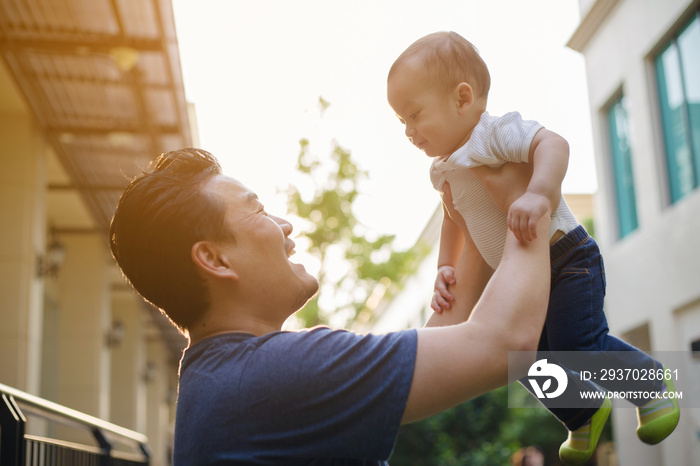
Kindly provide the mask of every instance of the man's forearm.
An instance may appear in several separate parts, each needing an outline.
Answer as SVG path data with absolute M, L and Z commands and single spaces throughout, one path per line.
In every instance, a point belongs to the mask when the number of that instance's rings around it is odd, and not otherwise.
M 476 247 L 471 241 L 465 241 L 465 245 L 456 266 L 455 275 L 456 282 L 454 286 L 450 285 L 450 291 L 455 299 L 451 309 L 432 314 L 426 323 L 426 327 L 452 325 L 464 322 L 469 318 L 472 310 L 478 301 L 493 271 L 486 263 Z
M 508 375 L 508 351 L 536 350 L 546 314 L 550 283 L 549 245 L 546 233 L 549 227 L 549 216 L 545 215 L 538 221 L 538 238 L 528 242 L 519 242 L 512 233 L 508 232 L 503 258 L 466 323 L 444 327 L 419 329 L 415 371 L 403 422 L 410 422 L 429 416 L 507 383 Z
M 496 330 L 502 336 L 494 342 L 496 348 L 500 346 L 507 351 L 513 351 L 519 348 L 536 349 L 544 323 L 549 297 L 551 272 L 548 237 L 547 233 L 550 221 L 550 215 L 544 215 L 537 224 L 538 233 L 536 241 L 520 242 L 509 231 L 500 264 L 485 289 L 471 316 L 470 321 Z
M 437 267 L 448 265 L 456 267 L 465 243 L 464 236 L 459 228 L 449 216 L 449 214 L 445 208 L 443 208 L 443 219 L 440 236 L 438 260 Z

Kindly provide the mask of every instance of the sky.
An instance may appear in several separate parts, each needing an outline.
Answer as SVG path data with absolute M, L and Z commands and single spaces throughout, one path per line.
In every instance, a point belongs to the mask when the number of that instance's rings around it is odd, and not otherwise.
M 571 149 L 569 169 L 563 187 L 564 193 L 591 193 L 597 190 L 583 56 L 564 46 L 579 23 L 578 0 L 293 0 L 173 0 L 186 99 L 195 105 L 200 147 L 216 155 L 226 172 L 256 192 L 270 213 L 286 216 L 286 198 L 282 192 L 293 180 L 301 137 L 310 139 L 312 151 L 322 158 L 329 154 L 332 140 L 351 152 L 356 163 L 369 174 L 354 205 L 356 216 L 370 232 L 396 235 L 396 246 L 403 250 L 414 243 L 440 202 L 429 180 L 430 159 L 407 141 L 400 123 L 386 101 L 386 75 L 395 58 L 416 39 L 439 30 L 454 30 L 474 43 L 489 67 L 492 81 L 488 109 L 492 116 L 518 110 L 525 119 L 534 119 L 568 139 Z M 319 111 L 319 96 L 331 104 L 325 112 Z

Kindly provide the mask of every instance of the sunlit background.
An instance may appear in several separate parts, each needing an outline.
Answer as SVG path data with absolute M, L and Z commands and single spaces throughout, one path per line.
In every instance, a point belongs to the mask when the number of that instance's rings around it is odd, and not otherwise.
M 357 217 L 372 231 L 397 235 L 397 248 L 411 247 L 440 201 L 428 179 L 429 158 L 409 144 L 402 127 L 386 102 L 386 74 L 394 59 L 418 37 L 440 30 L 454 30 L 469 39 L 481 52 L 490 69 L 492 80 L 488 111 L 496 116 L 515 109 L 564 136 L 571 144 L 571 163 L 563 190 L 568 193 L 592 193 L 596 186 L 583 57 L 564 46 L 580 20 L 577 0 L 493 0 L 376 1 L 282 0 L 174 0 L 174 10 L 187 99 L 195 105 L 201 146 L 221 159 L 224 169 L 257 192 L 270 212 L 286 213 L 286 197 L 280 193 L 292 178 L 301 138 L 309 138 L 317 155 L 327 156 L 332 138 L 349 151 L 359 166 L 370 174 L 355 205 Z M 320 96 L 331 104 L 322 117 L 318 103 Z
M 354 209 L 366 237 L 396 234 L 399 259 L 439 242 L 439 200 L 428 179 L 429 160 L 409 144 L 385 100 L 386 73 L 397 55 L 420 36 L 439 30 L 455 30 L 477 44 L 494 76 L 489 111 L 498 115 L 515 109 L 568 138 L 572 151 L 564 192 L 582 208 L 576 217 L 592 230 L 605 258 L 607 289 L 605 310 L 612 333 L 645 351 L 678 355 L 682 360 L 668 365 L 685 374 L 675 387 L 686 392 L 680 426 L 657 446 L 642 446 L 634 434 L 638 420 L 627 402 L 616 400 L 612 416 L 613 442 L 600 443 L 595 462 L 600 465 L 700 465 L 700 410 L 691 404 L 700 399 L 700 107 L 700 0 L 438 0 L 430 1 L 174 0 L 174 19 L 170 0 L 0 0 L 0 224 L 0 323 L 0 391 L 7 401 L 30 400 L 32 417 L 25 433 L 35 457 L 45 456 L 37 446 L 60 446 L 96 457 L 125 451 L 104 448 L 104 420 L 138 444 L 147 440 L 152 464 L 170 464 L 178 363 L 186 341 L 156 308 L 145 303 L 123 280 L 109 254 L 106 228 L 127 181 L 156 154 L 190 144 L 190 140 L 220 156 L 226 170 L 258 192 L 270 212 L 285 215 L 288 184 L 307 191 L 325 184 L 319 176 L 310 181 L 294 171 L 301 138 L 308 138 L 317 157 L 328 158 L 335 139 L 368 174 Z M 505 464 L 515 448 L 540 444 L 553 465 L 564 434 L 546 429 L 541 418 L 524 419 L 495 391 L 489 404 L 467 404 L 423 430 L 401 434 L 391 464 L 414 464 L 422 458 L 448 458 L 456 464 Z M 363 299 L 351 330 L 381 332 L 422 326 L 428 315 L 437 254 L 434 247 L 411 272 L 392 270 L 364 283 L 348 272 L 342 291 Z M 79 412 L 63 413 L 100 437 L 47 426 L 35 397 Z M 297 224 L 298 259 L 314 274 L 314 247 L 304 247 L 304 217 Z M 2 434 L 21 431 L 15 427 L 20 416 L 4 416 Z M 370 260 L 345 266 L 374 263 L 375 254 L 389 254 L 371 243 Z M 199 125 L 190 132 L 187 109 L 195 108 Z M 321 231 L 340 216 L 322 215 Z M 2 442 L 3 452 L 23 443 Z M 319 98 L 331 104 L 322 115 Z M 337 266 L 338 254 L 322 263 Z M 483 461 L 484 455 L 498 455 L 502 460 Z

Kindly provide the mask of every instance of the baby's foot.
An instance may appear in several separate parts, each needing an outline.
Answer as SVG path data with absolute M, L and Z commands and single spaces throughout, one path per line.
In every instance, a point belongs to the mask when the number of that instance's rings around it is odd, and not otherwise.
M 660 442 L 673 432 L 679 421 L 680 411 L 677 398 L 659 398 L 650 401 L 644 405 L 637 408 L 638 422 L 637 435 L 639 439 L 648 444 L 655 444 Z M 663 392 L 671 393 L 675 391 L 674 385 L 672 380 L 664 380 L 665 386 Z
M 579 465 L 588 461 L 593 455 L 604 426 L 611 412 L 611 401 L 605 397 L 603 404 L 593 415 L 590 421 L 586 424 L 578 429 L 569 432 L 568 438 L 560 447 L 559 454 L 561 461 L 566 465 Z

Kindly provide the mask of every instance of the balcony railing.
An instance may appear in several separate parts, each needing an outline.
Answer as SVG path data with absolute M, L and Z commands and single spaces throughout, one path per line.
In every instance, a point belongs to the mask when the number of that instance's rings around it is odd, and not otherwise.
M 83 465 L 116 466 L 149 465 L 148 439 L 144 435 L 15 389 L 0 383 L 0 465 L 5 466 Z M 54 423 L 89 432 L 94 440 L 94 444 L 90 445 L 26 434 L 27 414 Z

